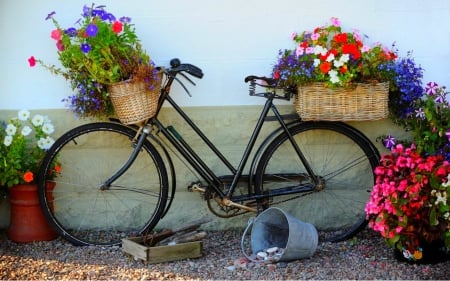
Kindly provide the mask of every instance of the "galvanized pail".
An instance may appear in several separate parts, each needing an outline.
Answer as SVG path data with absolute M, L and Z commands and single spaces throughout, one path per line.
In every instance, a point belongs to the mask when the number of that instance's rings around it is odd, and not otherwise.
M 283 254 L 276 260 L 285 262 L 310 257 L 315 253 L 318 243 L 318 234 L 316 229 L 312 224 L 304 222 L 292 216 L 279 208 L 271 207 L 264 211 L 255 218 L 250 221 L 243 235 L 241 242 L 242 249 L 245 255 L 249 258 L 245 253 L 243 244 L 246 233 L 251 225 L 253 224 L 251 232 L 251 249 L 254 255 L 267 249 L 275 247 L 283 249 Z

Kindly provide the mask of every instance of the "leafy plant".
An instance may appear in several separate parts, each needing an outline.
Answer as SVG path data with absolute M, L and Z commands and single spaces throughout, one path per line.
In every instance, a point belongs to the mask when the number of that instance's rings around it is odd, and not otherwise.
M 38 63 L 54 74 L 61 75 L 70 82 L 75 94 L 68 97 L 63 100 L 70 109 L 81 117 L 90 116 L 100 116 L 113 114 L 113 109 L 108 92 L 108 86 L 114 83 L 131 79 L 144 81 L 151 91 L 159 79 L 153 62 L 143 48 L 138 38 L 134 27 L 131 23 L 131 18 L 127 17 L 116 18 L 113 14 L 105 10 L 105 6 L 96 6 L 92 3 L 92 7 L 84 6 L 81 17 L 76 21 L 77 27 L 62 28 L 54 17 L 55 11 L 49 14 L 45 20 L 51 20 L 56 28 L 51 33 L 51 38 L 56 41 L 56 45 L 59 61 L 61 62 L 62 68 L 47 64 L 33 56 L 28 59 L 31 68 Z
M 390 246 L 395 247 L 401 251 L 406 259 L 420 260 L 422 256 L 421 241 L 431 242 L 442 239 L 447 247 L 450 247 L 450 187 L 450 164 L 440 155 L 432 155 L 424 156 L 417 151 L 414 146 L 405 149 L 401 143 L 391 148 L 391 154 L 383 155 L 380 164 L 375 170 L 376 182 L 371 192 L 370 199 L 365 208 L 370 228 L 380 233 Z
M 11 187 L 18 184 L 27 183 L 34 183 L 41 164 L 46 152 L 55 141 L 51 136 L 54 131 L 54 127 L 51 121 L 48 117 L 38 114 L 33 115 L 27 110 L 21 110 L 16 117 L 11 118 L 6 122 L 2 122 L 0 129 L 0 153 L 0 186 Z M 54 177 L 59 172 L 61 168 L 57 162 L 53 167 Z

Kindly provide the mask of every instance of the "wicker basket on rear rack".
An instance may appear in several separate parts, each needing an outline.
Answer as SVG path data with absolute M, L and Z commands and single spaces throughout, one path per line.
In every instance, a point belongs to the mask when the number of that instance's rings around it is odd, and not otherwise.
M 161 90 L 161 73 L 158 80 L 155 84 L 153 89 L 149 90 L 148 88 L 148 84 L 140 80 L 134 81 L 132 79 L 115 83 L 109 86 L 109 92 L 115 113 L 121 122 L 125 124 L 135 124 L 143 122 L 151 118 L 156 114 Z
M 388 107 L 389 83 L 369 83 L 367 84 L 359 83 L 353 88 L 329 88 L 325 87 L 320 83 L 313 83 L 313 84 L 302 86 L 298 86 L 298 90 L 295 99 L 295 108 L 301 119 L 306 121 L 315 120 L 338 121 L 361 121 L 382 119 L 388 117 Z

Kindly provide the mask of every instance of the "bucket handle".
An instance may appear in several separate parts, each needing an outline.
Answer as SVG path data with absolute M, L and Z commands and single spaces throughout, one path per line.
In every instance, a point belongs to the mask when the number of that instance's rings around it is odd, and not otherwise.
M 244 245 L 245 243 L 245 238 L 246 236 L 248 231 L 253 224 L 256 218 L 257 217 L 253 217 L 249 219 L 246 227 L 243 233 L 241 240 L 241 250 L 244 256 L 249 260 L 255 263 L 261 263 L 266 262 L 263 260 L 258 260 L 254 259 L 246 253 Z

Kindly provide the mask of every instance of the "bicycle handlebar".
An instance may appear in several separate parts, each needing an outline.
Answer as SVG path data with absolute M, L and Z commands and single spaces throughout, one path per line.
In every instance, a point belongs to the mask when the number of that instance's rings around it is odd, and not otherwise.
M 202 78 L 204 74 L 200 68 L 194 65 L 186 63 L 181 64 L 180 60 L 177 58 L 175 58 L 170 61 L 171 70 L 170 68 L 170 71 L 181 73 L 179 72 L 186 72 L 191 75 L 200 79 Z

